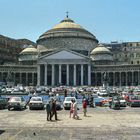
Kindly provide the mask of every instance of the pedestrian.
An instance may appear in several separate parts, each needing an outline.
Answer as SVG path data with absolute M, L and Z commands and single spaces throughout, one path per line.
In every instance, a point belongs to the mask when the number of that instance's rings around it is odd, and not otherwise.
M 52 105 L 51 112 L 52 113 L 51 116 L 52 119 L 53 115 L 55 115 L 55 120 L 59 120 L 57 119 L 57 115 L 56 104 L 56 99 L 53 99 L 52 97 Z
M 70 119 L 71 117 L 71 113 L 72 115 L 74 111 L 73 106 L 74 103 L 72 98 L 71 102 L 70 113 Z
M 77 102 L 74 100 L 73 99 L 74 104 L 73 105 L 73 118 L 75 119 L 79 119 L 79 117 L 77 111 Z
M 48 101 L 46 105 L 47 118 L 47 121 L 51 121 L 51 101 Z
M 86 116 L 87 111 L 87 102 L 85 97 L 82 104 L 83 106 L 83 111 L 85 118 L 87 115 Z

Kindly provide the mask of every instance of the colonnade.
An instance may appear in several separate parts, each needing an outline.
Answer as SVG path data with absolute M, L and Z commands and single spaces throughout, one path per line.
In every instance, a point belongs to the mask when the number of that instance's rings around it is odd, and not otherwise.
M 47 64 L 43 65 L 38 65 L 37 69 L 38 75 L 38 79 L 37 84 L 40 85 L 52 85 L 50 86 L 59 85 L 70 85 L 74 86 L 81 85 L 91 85 L 91 65 L 87 64 Z
M 115 71 L 117 72 L 106 72 L 107 76 L 107 77 L 106 81 L 109 86 L 135 86 L 140 85 L 140 71 L 132 71 L 122 72 L 124 71 L 119 72 Z M 92 72 L 91 77 L 91 83 L 92 85 L 101 86 L 104 84 L 103 73 L 105 72 Z
M 15 86 L 17 84 L 22 84 L 28 86 L 26 85 L 31 85 L 36 86 L 37 84 L 37 73 L 33 72 L 32 73 L 30 72 L 10 72 L 10 78 L 9 76 L 9 72 L 0 72 L 0 81 L 6 82 L 10 82 L 8 81 L 13 82 L 14 82 Z

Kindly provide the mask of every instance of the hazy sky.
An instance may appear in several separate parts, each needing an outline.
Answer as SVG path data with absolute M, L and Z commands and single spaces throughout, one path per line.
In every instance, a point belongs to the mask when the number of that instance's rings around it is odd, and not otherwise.
M 36 41 L 40 35 L 58 23 L 64 18 L 66 17 L 66 11 L 69 11 L 69 17 L 89 31 L 96 36 L 96 37 L 100 42 L 121 41 L 140 41 L 140 0 L 0 0 L 0 34 L 13 38 L 17 39 L 22 38 L 26 38 L 31 40 Z

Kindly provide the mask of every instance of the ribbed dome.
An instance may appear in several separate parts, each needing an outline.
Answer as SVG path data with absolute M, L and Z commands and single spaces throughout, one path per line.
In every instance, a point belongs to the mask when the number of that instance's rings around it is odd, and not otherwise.
M 37 42 L 43 39 L 49 38 L 51 37 L 55 38 L 53 37 L 70 37 L 68 36 L 73 37 L 84 37 L 96 40 L 98 42 L 96 39 L 96 37 L 92 34 L 86 30 L 81 26 L 75 23 L 72 19 L 68 18 L 64 18 L 60 23 L 56 25 L 51 29 L 41 35 L 37 41 Z
M 60 23 L 56 25 L 51 29 L 55 29 L 66 28 L 74 28 L 83 29 L 83 27 L 75 23 L 74 22 L 74 21 L 69 18 L 66 18 L 60 22 Z
M 23 50 L 22 51 L 20 54 L 30 54 L 28 53 L 32 54 L 33 52 L 33 54 L 38 52 L 36 48 L 32 45 L 29 45 L 28 47 Z
M 100 54 L 112 54 L 110 50 L 105 47 L 101 44 L 99 46 L 92 50 L 91 55 Z

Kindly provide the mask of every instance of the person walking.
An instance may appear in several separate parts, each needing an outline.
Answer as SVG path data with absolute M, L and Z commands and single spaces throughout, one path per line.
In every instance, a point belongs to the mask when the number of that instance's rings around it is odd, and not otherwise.
M 83 106 L 83 111 L 85 118 L 87 115 L 86 116 L 87 111 L 87 102 L 85 97 L 82 104 Z
M 74 110 L 73 105 L 74 103 L 72 98 L 71 102 L 70 113 L 70 117 L 71 119 L 71 114 L 73 114 Z
M 51 121 L 51 101 L 48 101 L 46 105 L 47 118 L 47 121 Z
M 73 107 L 73 117 L 74 119 L 78 119 L 79 117 L 77 111 L 77 103 L 74 99 L 73 101 L 74 102 Z
M 56 99 L 52 99 L 52 106 L 51 113 L 52 111 L 51 117 L 52 119 L 53 115 L 55 115 L 55 120 L 58 120 L 57 117 L 56 104 Z

